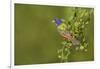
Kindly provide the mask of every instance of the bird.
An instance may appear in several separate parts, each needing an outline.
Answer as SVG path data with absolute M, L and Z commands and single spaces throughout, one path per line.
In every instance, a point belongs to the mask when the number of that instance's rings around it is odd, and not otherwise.
M 73 36 L 70 31 L 69 31 L 67 26 L 65 22 L 65 20 L 59 18 L 55 18 L 53 21 L 53 22 L 55 25 L 57 29 L 57 30 L 59 33 L 64 39 L 72 42 L 72 45 L 79 45 L 80 43 L 81 42 L 74 37 Z

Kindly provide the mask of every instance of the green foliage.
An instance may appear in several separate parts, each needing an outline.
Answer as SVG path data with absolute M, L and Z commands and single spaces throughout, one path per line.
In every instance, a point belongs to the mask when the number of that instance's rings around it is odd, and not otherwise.
M 84 30 L 88 29 L 86 28 L 90 22 L 90 17 L 92 12 L 93 14 L 93 9 L 85 8 L 75 8 L 73 9 L 74 15 L 72 16 L 70 16 L 70 20 L 68 21 L 67 21 L 63 19 L 64 23 L 67 25 L 67 29 L 69 30 L 73 37 L 80 41 L 80 44 L 76 46 L 74 46 L 73 46 L 72 42 L 71 42 L 67 40 L 63 40 L 61 43 L 61 45 L 62 43 L 61 48 L 58 49 L 58 58 L 62 61 L 60 62 L 64 62 L 68 61 L 68 57 L 71 53 L 71 51 L 70 50 L 74 47 L 75 47 L 75 50 L 78 51 L 82 51 L 87 52 L 88 50 L 87 49 L 88 45 L 86 35 L 84 32 Z

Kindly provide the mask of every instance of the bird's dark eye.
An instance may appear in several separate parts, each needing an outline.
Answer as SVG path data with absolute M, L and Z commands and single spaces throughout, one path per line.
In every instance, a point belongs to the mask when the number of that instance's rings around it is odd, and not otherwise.
M 71 36 L 73 35 L 71 34 L 70 34 Z

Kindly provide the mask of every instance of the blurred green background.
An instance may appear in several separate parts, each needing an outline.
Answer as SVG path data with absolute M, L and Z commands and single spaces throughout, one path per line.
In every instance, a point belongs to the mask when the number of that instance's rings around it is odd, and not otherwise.
M 57 30 L 55 26 L 56 25 L 52 23 L 52 20 L 56 17 L 68 20 L 70 20 L 70 17 L 74 15 L 73 11 L 73 7 L 69 7 L 51 6 L 36 5 L 22 4 L 15 4 L 15 65 L 19 65 L 34 64 L 52 63 L 56 63 L 60 62 L 60 61 L 57 56 L 57 48 L 62 45 L 61 44 L 62 39 Z M 88 52 L 78 52 L 74 50 L 70 51 L 72 52 L 70 56 L 69 57 L 69 62 L 80 61 L 89 61 L 94 59 L 94 52 L 93 43 L 94 37 L 93 39 L 94 34 L 93 15 L 90 17 L 91 21 L 87 27 L 89 29 L 84 32 L 88 35 L 87 36 L 89 45 L 88 48 Z

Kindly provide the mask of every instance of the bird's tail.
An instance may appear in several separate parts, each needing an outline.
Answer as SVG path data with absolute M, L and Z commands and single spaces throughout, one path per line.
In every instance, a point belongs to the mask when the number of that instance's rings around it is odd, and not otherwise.
M 71 41 L 73 45 L 79 45 L 80 43 L 80 41 L 74 38 L 72 38 Z

